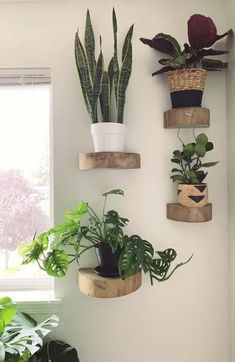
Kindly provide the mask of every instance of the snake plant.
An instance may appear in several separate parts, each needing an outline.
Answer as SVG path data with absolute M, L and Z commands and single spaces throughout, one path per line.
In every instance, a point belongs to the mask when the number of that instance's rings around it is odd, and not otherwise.
M 96 61 L 95 50 L 95 38 L 90 16 L 89 10 L 87 10 L 85 32 L 84 47 L 79 36 L 79 29 L 75 35 L 75 56 L 76 64 L 81 86 L 82 93 L 87 110 L 91 118 L 93 123 L 97 123 L 101 112 L 102 122 L 111 122 L 111 109 L 113 90 L 115 99 L 116 111 L 115 121 L 119 123 L 123 123 L 125 101 L 126 99 L 126 92 L 132 69 L 132 44 L 133 24 L 129 29 L 126 35 L 122 50 L 121 62 L 118 58 L 118 49 L 117 32 L 118 30 L 115 10 L 113 7 L 112 19 L 114 43 L 114 51 L 107 70 L 105 70 L 103 53 L 102 52 L 102 39 L 100 36 L 100 47 L 98 59 Z M 100 113 L 99 111 L 99 103 L 100 105 Z

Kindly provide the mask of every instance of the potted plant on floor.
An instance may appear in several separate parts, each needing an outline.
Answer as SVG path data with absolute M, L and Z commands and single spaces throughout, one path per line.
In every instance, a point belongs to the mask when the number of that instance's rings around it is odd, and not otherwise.
M 106 204 L 108 195 L 124 195 L 123 191 L 118 189 L 103 193 L 104 201 L 101 217 L 99 217 L 95 211 L 88 203 L 82 202 L 73 210 L 65 212 L 66 218 L 65 222 L 36 237 L 30 244 L 23 243 L 20 247 L 20 251 L 23 258 L 23 264 L 27 264 L 36 261 L 42 269 L 46 271 L 49 275 L 56 277 L 63 277 L 67 272 L 69 265 L 74 261 L 78 263 L 83 253 L 95 247 L 98 258 L 99 265 L 96 269 L 97 274 L 107 277 L 120 277 L 124 279 L 134 274 L 140 269 L 149 274 L 152 282 L 154 278 L 159 281 L 164 281 L 170 278 L 176 269 L 190 261 L 190 257 L 186 262 L 178 264 L 170 271 L 171 264 L 177 256 L 176 250 L 170 248 L 163 251 L 158 251 L 156 258 L 152 244 L 137 235 L 128 236 L 124 234 L 123 228 L 127 225 L 128 219 L 121 217 L 117 211 L 113 210 L 106 211 Z
M 210 162 L 206 163 L 202 161 L 206 154 L 206 153 L 214 149 L 213 143 L 208 141 L 208 137 L 202 133 L 195 137 L 195 142 L 184 144 L 182 141 L 182 149 L 174 151 L 171 161 L 178 166 L 170 171 L 174 174 L 170 177 L 174 182 L 178 182 L 178 203 L 184 206 L 191 207 L 204 207 L 208 202 L 208 189 L 207 184 L 203 182 L 208 174 L 203 170 L 216 165 L 219 162 Z
M 92 120 L 91 131 L 95 152 L 104 151 L 124 151 L 126 127 L 123 123 L 125 101 L 127 88 L 131 74 L 132 68 L 132 37 L 134 24 L 131 26 L 126 35 L 122 50 L 121 62 L 118 58 L 117 21 L 115 11 L 113 8 L 112 20 L 113 24 L 114 50 L 113 56 L 110 61 L 107 70 L 105 69 L 102 48 L 102 40 L 100 36 L 100 51 L 97 61 L 95 57 L 95 38 L 89 12 L 87 9 L 85 36 L 85 43 L 83 47 L 77 30 L 75 37 L 75 59 L 83 96 L 87 110 Z M 116 112 L 111 108 L 113 92 L 115 97 Z
M 8 297 L 0 298 L 0 362 L 28 362 L 31 356 L 42 347 L 43 339 L 52 329 L 58 325 L 58 317 L 54 315 L 43 322 L 39 324 L 31 317 L 28 314 L 17 312 L 17 305 Z
M 167 72 L 172 104 L 172 108 L 189 107 L 201 107 L 202 96 L 208 71 L 218 71 L 227 67 L 227 63 L 217 59 L 205 58 L 208 56 L 215 56 L 229 53 L 225 50 L 219 50 L 211 48 L 217 41 L 232 33 L 232 29 L 222 35 L 218 35 L 216 27 L 212 19 L 200 14 L 193 14 L 188 21 L 188 43 L 185 43 L 183 49 L 175 38 L 170 35 L 162 33 L 158 33 L 153 39 L 139 38 L 143 43 L 148 45 L 155 50 L 166 54 L 167 58 L 160 59 L 159 62 L 163 67 L 152 74 L 152 76 L 158 75 Z

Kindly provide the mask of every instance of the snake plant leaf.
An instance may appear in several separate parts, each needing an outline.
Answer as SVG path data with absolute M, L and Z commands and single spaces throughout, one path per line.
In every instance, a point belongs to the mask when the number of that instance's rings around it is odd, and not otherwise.
M 102 94 L 101 109 L 103 120 L 103 122 L 110 122 L 110 81 L 109 76 L 107 71 L 105 71 L 103 72 L 102 83 Z
M 68 269 L 69 264 L 69 260 L 68 255 L 65 251 L 61 250 L 57 250 L 55 249 L 48 253 L 46 260 L 44 260 L 43 265 L 44 269 L 46 270 L 48 274 L 54 277 L 61 277 L 65 276 Z
M 124 196 L 124 191 L 120 189 L 113 189 L 115 190 L 111 190 L 102 194 L 102 196 L 106 197 L 107 196 L 112 194 Z
M 114 47 L 113 64 L 113 75 L 114 85 L 115 95 L 116 105 L 117 103 L 118 93 L 118 89 L 119 71 L 118 55 L 117 50 L 117 20 L 115 10 L 113 7 L 112 19 L 113 25 Z
M 129 41 L 133 40 L 132 39 L 134 24 L 132 24 L 132 25 L 128 31 L 125 38 L 123 47 L 122 52 L 122 61 L 123 63 L 128 47 Z
M 132 45 L 130 40 L 129 40 L 127 49 L 125 57 L 123 62 L 122 65 L 119 77 L 118 85 L 118 89 L 117 110 L 117 122 L 119 123 L 123 123 L 124 109 L 126 96 L 126 92 L 129 81 L 131 75 L 132 67 Z
M 108 70 L 108 72 L 110 80 L 110 97 L 112 93 L 113 84 L 114 68 L 113 64 L 114 60 L 113 57 L 112 57 L 109 63 Z
M 158 33 L 153 39 L 140 38 L 141 42 L 148 45 L 152 48 L 156 50 L 169 55 L 173 57 L 179 56 L 182 53 L 180 45 L 177 40 L 173 37 L 171 35 L 162 33 Z
M 93 29 L 90 16 L 89 10 L 87 10 L 86 18 L 85 37 L 85 49 L 87 58 L 92 81 L 93 81 L 95 73 L 96 64 L 95 55 L 95 41 Z
M 100 52 L 97 63 L 94 77 L 93 88 L 93 104 L 96 121 L 98 121 L 97 118 L 97 105 L 99 97 L 101 92 L 102 86 L 103 67 L 103 57 L 102 50 L 100 50 Z
M 80 80 L 83 95 L 87 109 L 94 123 L 95 121 L 93 114 L 93 108 L 92 87 L 91 78 L 90 76 L 88 63 L 83 46 L 79 38 L 78 32 L 76 32 L 75 37 L 75 56 L 77 68 Z

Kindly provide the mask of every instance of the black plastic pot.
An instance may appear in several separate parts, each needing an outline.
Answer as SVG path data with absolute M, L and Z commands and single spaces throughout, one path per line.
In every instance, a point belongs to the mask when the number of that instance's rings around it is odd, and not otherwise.
M 118 248 L 115 253 L 112 253 L 112 249 L 107 245 L 103 244 L 98 247 L 95 248 L 98 261 L 99 265 L 95 270 L 98 274 L 107 277 L 119 276 L 118 267 L 118 261 L 120 256 L 122 252 L 122 248 L 118 247 Z
M 172 106 L 172 108 L 194 107 L 201 107 L 203 92 L 204 91 L 198 90 L 183 90 L 181 91 L 177 91 L 173 92 L 170 94 Z

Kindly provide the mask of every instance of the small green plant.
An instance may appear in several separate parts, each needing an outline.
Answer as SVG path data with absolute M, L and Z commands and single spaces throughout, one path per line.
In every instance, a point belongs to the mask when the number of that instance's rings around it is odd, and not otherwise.
M 203 133 L 202 133 L 195 137 L 195 142 L 184 144 L 182 140 L 182 150 L 175 150 L 172 157 L 171 161 L 180 168 L 174 168 L 170 171 L 174 174 L 170 177 L 173 181 L 173 182 L 177 181 L 184 184 L 199 184 L 203 182 L 206 177 L 208 173 L 203 170 L 204 168 L 208 168 L 216 165 L 219 161 L 215 162 L 203 163 L 201 159 L 205 157 L 206 153 L 214 149 L 213 143 L 208 141 L 208 137 Z
M 131 74 L 132 68 L 132 37 L 134 24 L 131 26 L 125 38 L 122 50 L 121 65 L 118 58 L 117 25 L 117 20 L 115 10 L 113 9 L 112 19 L 113 25 L 114 47 L 114 52 L 108 66 L 108 70 L 105 70 L 102 49 L 102 40 L 100 36 L 100 51 L 97 61 L 95 55 L 95 38 L 89 11 L 87 9 L 84 47 L 82 44 L 79 37 L 79 33 L 77 30 L 75 37 L 75 58 L 83 96 L 87 109 L 93 123 L 98 123 L 99 113 L 98 107 L 99 103 L 103 122 L 111 122 L 111 114 L 112 92 L 114 88 L 115 101 L 117 113 L 116 118 L 116 122 L 123 123 L 124 110 L 127 88 Z
M 120 216 L 117 211 L 112 210 L 106 211 L 106 204 L 108 195 L 124 195 L 123 191 L 119 189 L 115 189 L 103 194 L 104 202 L 101 217 L 99 217 L 90 205 L 82 201 L 74 210 L 65 212 L 66 218 L 65 222 L 52 228 L 48 231 L 37 236 L 30 244 L 24 243 L 20 245 L 20 252 L 23 257 L 23 264 L 27 264 L 36 261 L 42 269 L 52 276 L 57 277 L 63 277 L 67 272 L 69 265 L 75 261 L 78 263 L 82 254 L 91 249 L 103 245 L 108 245 L 114 254 L 118 247 L 123 248 L 118 265 L 119 273 L 122 280 L 135 273 L 141 268 L 146 273 L 150 273 L 151 284 L 154 278 L 159 281 L 163 281 L 169 279 L 176 269 L 190 261 L 190 257 L 186 262 L 176 265 L 174 269 L 170 271 L 171 264 L 175 259 L 178 253 L 173 249 L 167 249 L 164 251 L 158 251 L 156 258 L 152 244 L 137 235 L 128 236 L 124 234 L 123 228 L 128 224 L 128 219 Z
M 43 322 L 39 324 L 31 317 L 28 314 L 17 312 L 17 305 L 8 297 L 4 297 L 0 299 L 0 362 L 28 362 L 31 356 L 35 354 L 43 344 L 43 339 L 52 329 L 58 325 L 58 317 L 54 315 Z
M 177 40 L 169 34 L 159 33 L 152 39 L 140 38 L 143 43 L 160 52 L 167 54 L 168 57 L 160 59 L 159 62 L 164 67 L 151 74 L 154 76 L 166 72 L 181 69 L 196 67 L 201 67 L 207 70 L 220 70 L 227 67 L 227 63 L 217 59 L 205 58 L 207 56 L 215 56 L 229 53 L 225 50 L 217 50 L 210 48 L 215 42 L 232 33 L 232 29 L 221 35 L 218 35 L 216 27 L 212 19 L 200 14 L 193 14 L 188 21 L 188 38 L 189 44 L 185 42 L 183 50 Z

